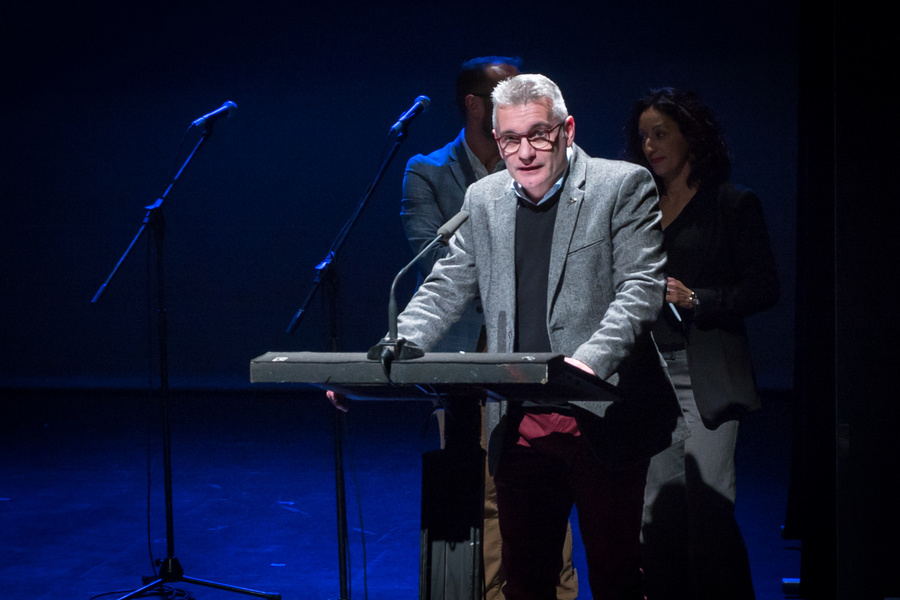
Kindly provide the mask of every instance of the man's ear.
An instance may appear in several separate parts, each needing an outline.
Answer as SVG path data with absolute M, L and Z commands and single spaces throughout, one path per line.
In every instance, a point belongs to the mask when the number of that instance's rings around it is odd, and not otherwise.
M 467 114 L 479 118 L 482 116 L 485 106 L 480 97 L 474 95 L 474 94 L 470 94 L 465 97 L 464 102 L 467 110 Z
M 575 124 L 574 119 L 570 114 L 564 122 L 563 128 L 564 128 L 566 133 L 567 147 L 571 147 L 574 141 L 575 129 Z

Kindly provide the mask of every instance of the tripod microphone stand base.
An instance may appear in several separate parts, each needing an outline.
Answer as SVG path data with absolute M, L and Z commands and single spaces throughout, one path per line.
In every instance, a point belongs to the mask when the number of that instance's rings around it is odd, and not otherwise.
M 184 572 L 177 558 L 171 557 L 160 560 L 160 574 L 155 578 L 145 577 L 143 582 L 147 584 L 117 599 L 124 600 L 142 595 L 145 592 L 168 583 L 181 582 L 254 596 L 271 600 L 281 600 L 281 595 L 276 593 L 270 593 L 217 583 L 184 576 Z

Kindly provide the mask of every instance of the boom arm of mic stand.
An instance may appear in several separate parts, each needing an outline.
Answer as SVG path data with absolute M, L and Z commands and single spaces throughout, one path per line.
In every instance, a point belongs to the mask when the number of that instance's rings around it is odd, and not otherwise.
M 404 140 L 404 136 L 399 134 L 388 156 L 380 167 L 369 187 L 363 195 L 351 217 L 341 230 L 331 246 L 331 250 L 325 260 L 316 267 L 317 273 L 313 286 L 301 307 L 297 312 L 286 330 L 286 334 L 292 334 L 296 328 L 309 303 L 316 292 L 322 280 L 322 276 L 332 265 L 345 240 L 374 192 L 384 173 L 399 149 L 400 145 Z
M 211 128 L 207 128 L 203 133 L 195 146 L 161 196 L 153 204 L 146 207 L 148 211 L 137 233 L 122 255 L 105 281 L 96 292 L 91 301 L 92 304 L 96 304 L 122 264 L 130 253 L 135 244 L 142 235 L 152 221 L 156 214 L 160 212 L 166 197 L 204 142 L 208 139 L 212 132 Z

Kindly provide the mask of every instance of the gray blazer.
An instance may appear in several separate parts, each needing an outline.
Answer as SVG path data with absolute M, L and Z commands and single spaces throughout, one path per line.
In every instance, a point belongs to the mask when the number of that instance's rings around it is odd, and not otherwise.
M 571 403 L 583 434 L 587 435 L 600 458 L 612 465 L 630 464 L 645 459 L 684 437 L 685 430 L 675 394 L 649 332 L 664 303 L 665 265 L 656 188 L 648 171 L 628 163 L 591 158 L 576 146 L 559 204 L 551 248 L 547 324 L 552 350 L 585 362 L 601 378 L 617 387 L 625 401 L 613 403 L 596 401 Z M 513 352 L 515 315 L 514 231 L 517 201 L 508 172 L 492 175 L 469 187 L 464 206 L 471 216 L 451 240 L 449 254 L 438 262 L 399 318 L 399 335 L 428 350 L 438 341 L 472 298 L 480 295 L 484 306 L 488 352 L 503 353 Z M 506 403 L 489 406 L 488 422 L 490 463 L 495 466 L 506 421 Z

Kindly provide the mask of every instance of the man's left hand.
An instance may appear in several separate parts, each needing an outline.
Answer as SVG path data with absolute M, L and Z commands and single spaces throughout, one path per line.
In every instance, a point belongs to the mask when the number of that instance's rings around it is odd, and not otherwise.
M 588 365 L 577 359 L 569 357 L 565 357 L 565 362 L 570 365 L 592 375 L 597 375 Z

